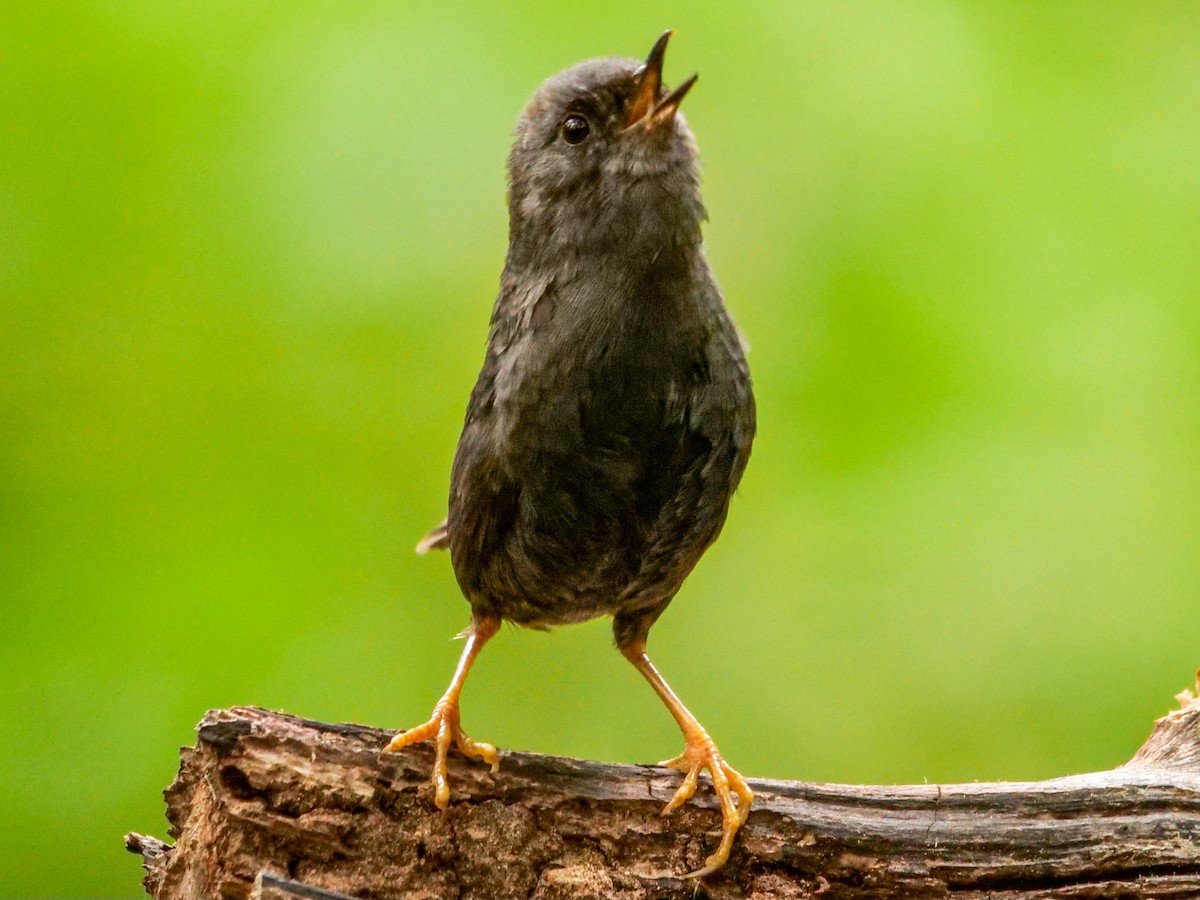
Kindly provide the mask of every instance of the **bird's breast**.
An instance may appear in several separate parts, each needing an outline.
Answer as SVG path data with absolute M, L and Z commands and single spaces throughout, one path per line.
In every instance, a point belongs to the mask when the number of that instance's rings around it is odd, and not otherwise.
M 744 361 L 722 358 L 737 341 L 719 333 L 729 319 L 705 315 L 695 302 L 695 291 L 674 297 L 662 278 L 631 297 L 595 296 L 596 284 L 573 290 L 556 284 L 523 303 L 511 303 L 493 323 L 489 350 L 456 457 L 450 515 L 452 553 L 461 584 L 470 598 L 484 598 L 502 615 L 513 620 L 548 624 L 611 613 L 635 591 L 670 594 L 723 522 L 729 491 L 749 449 L 745 415 L 731 381 L 744 371 Z

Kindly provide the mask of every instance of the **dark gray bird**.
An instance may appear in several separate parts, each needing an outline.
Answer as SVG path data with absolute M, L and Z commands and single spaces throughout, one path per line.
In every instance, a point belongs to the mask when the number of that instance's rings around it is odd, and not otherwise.
M 616 57 L 585 61 L 547 80 L 518 119 L 509 165 L 510 247 L 491 321 L 486 357 L 470 399 L 452 470 L 448 518 L 417 549 L 449 547 L 456 577 L 473 610 L 465 647 L 450 686 L 426 724 L 396 736 L 388 751 L 433 738 L 437 754 L 432 777 L 438 807 L 447 807 L 446 754 L 452 742 L 466 755 L 498 766 L 495 747 L 469 739 L 459 725 L 459 695 L 472 661 L 503 620 L 538 629 L 612 615 L 616 645 L 657 691 L 685 734 L 685 752 L 666 763 L 686 774 L 666 813 L 694 795 L 700 770 L 708 769 L 723 812 L 723 840 L 696 876 L 722 867 L 754 795 L 654 667 L 645 652 L 647 633 L 720 530 L 751 451 L 756 411 L 743 350 L 703 251 L 697 153 L 693 137 L 677 108 L 697 77 L 668 92 L 660 79 L 669 30 L 658 40 L 645 63 Z

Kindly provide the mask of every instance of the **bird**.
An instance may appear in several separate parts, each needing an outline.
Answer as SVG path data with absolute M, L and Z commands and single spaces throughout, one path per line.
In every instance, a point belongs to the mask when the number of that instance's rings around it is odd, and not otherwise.
M 451 471 L 448 516 L 418 546 L 418 552 L 448 548 L 455 577 L 472 610 L 464 646 L 451 683 L 427 722 L 393 737 L 385 754 L 432 739 L 436 753 L 431 779 L 436 807 L 448 808 L 447 761 L 449 746 L 498 770 L 497 748 L 469 738 L 460 725 L 460 694 L 473 662 L 504 621 L 542 630 L 611 615 L 615 645 L 652 686 L 684 733 L 684 752 L 662 763 L 685 776 L 663 814 L 691 800 L 706 769 L 723 814 L 721 843 L 692 876 L 708 875 L 724 866 L 753 802 L 753 791 L 652 663 L 646 649 L 648 632 L 724 525 L 732 496 L 747 465 L 756 428 L 755 404 L 743 340 L 724 304 L 704 249 L 696 140 L 678 108 L 698 79 L 695 74 L 670 91 L 661 80 L 669 30 L 665 31 L 644 61 L 616 56 L 586 60 L 545 80 L 519 116 L 508 164 L 509 245 L 488 332 L 485 360 L 470 396 Z

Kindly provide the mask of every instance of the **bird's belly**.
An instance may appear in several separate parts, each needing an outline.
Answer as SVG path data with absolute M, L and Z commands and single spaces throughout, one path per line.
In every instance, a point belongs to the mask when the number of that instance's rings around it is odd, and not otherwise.
M 712 366 L 694 342 L 654 341 L 655 353 L 614 352 L 605 364 L 534 375 L 518 366 L 500 367 L 494 386 L 495 403 L 464 432 L 451 507 L 451 532 L 460 519 L 462 552 L 455 563 L 460 583 L 473 604 L 515 622 L 534 626 L 572 623 L 614 613 L 671 596 L 722 524 L 731 486 L 729 478 L 737 447 L 736 416 L 723 414 L 700 419 L 696 411 L 714 406 L 705 398 L 726 388 L 707 377 Z
M 545 460 L 522 480 L 522 513 L 504 544 L 507 557 L 520 590 L 509 592 L 507 618 L 545 624 L 567 624 L 610 614 L 621 607 L 639 569 L 643 539 L 627 478 L 606 477 L 605 471 L 613 468 L 582 456 L 571 459 L 560 457 Z
M 575 623 L 618 612 L 647 595 L 661 596 L 665 591 L 643 567 L 650 541 L 664 539 L 655 509 L 646 509 L 647 474 L 655 471 L 658 462 L 645 448 L 628 446 L 622 450 L 590 443 L 531 453 L 509 470 L 519 499 L 508 519 L 484 509 L 477 510 L 498 530 L 487 543 L 494 548 L 480 570 L 477 596 L 504 619 L 536 627 Z M 673 485 L 660 485 L 657 492 L 671 494 Z

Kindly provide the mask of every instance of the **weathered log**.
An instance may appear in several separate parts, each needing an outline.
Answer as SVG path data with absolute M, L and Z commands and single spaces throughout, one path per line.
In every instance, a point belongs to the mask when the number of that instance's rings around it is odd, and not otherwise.
M 721 818 L 707 791 L 666 819 L 658 811 L 677 786 L 678 773 L 653 767 L 617 765 L 512 752 L 503 754 L 499 774 L 460 760 L 452 764 L 454 803 L 444 814 L 433 808 L 427 783 L 433 754 L 423 745 L 381 759 L 379 752 L 393 733 L 354 725 L 327 724 L 252 708 L 212 711 L 200 722 L 196 747 L 183 749 L 180 774 L 165 793 L 174 846 L 138 835 L 127 835 L 127 846 L 143 856 L 146 888 L 156 900 L 338 898 L 693 898 L 697 896 L 760 898 L 1033 898 L 1200 898 L 1200 701 L 1184 691 L 1181 709 L 1159 719 L 1146 743 L 1129 762 L 1112 770 L 1039 782 L 880 787 L 755 780 L 756 803 L 725 870 L 698 883 L 681 875 L 699 866 L 714 844 Z

